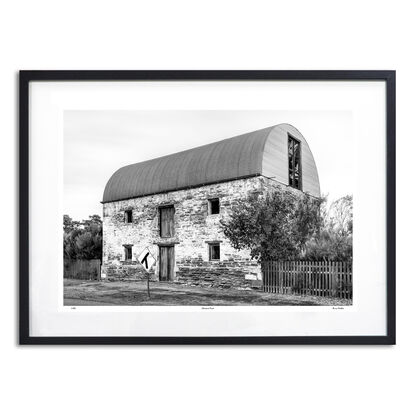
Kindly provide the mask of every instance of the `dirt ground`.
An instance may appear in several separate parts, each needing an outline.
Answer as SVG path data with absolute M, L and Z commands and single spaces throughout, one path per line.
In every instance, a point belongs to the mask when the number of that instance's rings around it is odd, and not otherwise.
M 351 305 L 351 300 L 321 297 L 266 293 L 252 290 L 220 289 L 211 288 L 189 287 L 176 284 L 155 282 L 150 282 L 151 298 L 149 299 L 147 293 L 147 286 L 145 282 L 108 282 L 73 280 L 64 279 L 64 306 L 83 306 L 124 305 L 129 306 L 142 305 L 149 306 L 153 305 L 160 306 L 231 306 L 247 306 L 251 305 L 260 306 L 344 306 Z

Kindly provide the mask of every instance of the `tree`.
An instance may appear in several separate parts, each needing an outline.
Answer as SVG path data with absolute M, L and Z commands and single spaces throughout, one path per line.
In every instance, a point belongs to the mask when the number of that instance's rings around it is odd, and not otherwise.
M 225 235 L 229 239 L 232 246 L 237 250 L 246 249 L 250 250 L 251 257 L 261 261 L 274 259 L 283 260 L 297 259 L 300 255 L 310 237 L 318 231 L 321 225 L 320 206 L 323 200 L 314 198 L 307 194 L 296 193 L 285 189 L 279 188 L 274 191 L 265 195 L 251 195 L 247 198 L 236 203 L 228 218 L 221 220 L 221 225 Z
M 306 242 L 303 254 L 302 259 L 318 261 L 348 261 L 352 259 L 353 253 L 352 244 L 353 240 L 353 200 L 351 195 L 347 195 L 332 203 L 328 208 L 325 204 L 322 208 L 322 225 L 320 231 L 314 235 Z
M 329 221 L 329 227 L 330 227 L 340 234 L 345 236 L 348 235 L 352 235 L 353 229 L 353 200 L 351 195 L 347 195 L 332 203 L 326 214 L 328 223 Z
M 63 214 L 63 223 L 64 233 L 69 233 L 80 226 L 80 222 L 75 221 L 74 222 L 70 216 L 65 214 L 64 216 Z
M 100 216 L 96 215 L 89 216 L 89 219 L 80 222 L 72 220 L 68 215 L 64 215 L 63 220 L 63 226 L 64 236 L 63 241 L 64 257 L 68 259 L 102 259 L 102 222 Z

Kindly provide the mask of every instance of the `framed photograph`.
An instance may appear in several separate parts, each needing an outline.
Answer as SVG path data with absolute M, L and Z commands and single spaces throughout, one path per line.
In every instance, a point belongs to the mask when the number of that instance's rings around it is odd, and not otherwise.
M 395 71 L 20 71 L 20 344 L 395 344 Z

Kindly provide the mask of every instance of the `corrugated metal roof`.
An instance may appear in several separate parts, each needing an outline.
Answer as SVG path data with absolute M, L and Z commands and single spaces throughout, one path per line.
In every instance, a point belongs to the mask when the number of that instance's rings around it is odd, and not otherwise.
M 108 202 L 202 185 L 261 174 L 262 170 L 262 157 L 265 143 L 270 132 L 274 127 L 259 130 L 166 156 L 122 167 L 112 175 L 105 188 L 102 202 Z

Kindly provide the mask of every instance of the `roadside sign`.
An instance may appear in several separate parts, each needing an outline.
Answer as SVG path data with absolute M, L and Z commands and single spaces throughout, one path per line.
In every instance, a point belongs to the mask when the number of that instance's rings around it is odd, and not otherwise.
M 151 253 L 148 248 L 145 248 L 141 253 L 139 256 L 139 261 L 148 273 L 156 262 L 156 260 Z

